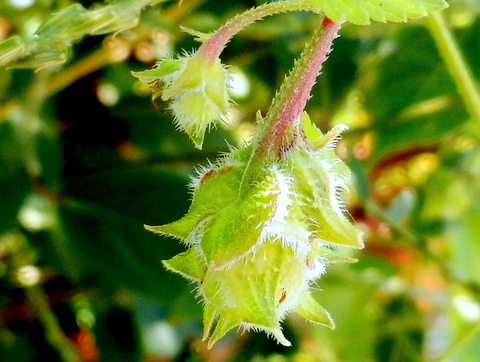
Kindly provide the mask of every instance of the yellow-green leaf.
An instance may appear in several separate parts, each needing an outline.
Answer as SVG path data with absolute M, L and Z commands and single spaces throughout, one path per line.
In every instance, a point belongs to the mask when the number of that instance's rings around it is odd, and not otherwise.
M 429 12 L 441 10 L 448 6 L 444 0 L 314 0 L 317 6 L 323 9 L 326 16 L 335 22 L 349 21 L 349 22 L 360 25 L 368 25 L 371 20 L 383 22 L 389 21 L 394 22 L 403 22 L 410 18 L 417 18 L 426 16 Z

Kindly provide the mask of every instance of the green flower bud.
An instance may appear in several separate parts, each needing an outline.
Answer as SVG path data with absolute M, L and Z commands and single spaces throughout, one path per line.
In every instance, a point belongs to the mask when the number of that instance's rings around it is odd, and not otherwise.
M 336 246 L 363 248 L 362 236 L 345 216 L 343 204 L 340 197 L 349 176 L 348 169 L 333 151 L 335 141 L 346 127 L 339 125 L 326 135 L 321 134 L 305 115 L 293 125 L 290 134 L 291 144 L 282 151 L 280 159 L 265 166 L 255 177 L 245 194 L 239 193 L 251 148 L 232 152 L 210 168 L 202 170 L 192 184 L 194 196 L 189 212 L 181 219 L 166 225 L 146 228 L 154 232 L 179 238 L 188 246 L 188 250 L 164 262 L 166 267 L 197 283 L 197 292 L 204 304 L 204 339 L 208 339 L 209 347 L 233 328 L 264 331 L 285 346 L 291 345 L 282 333 L 281 322 L 291 311 L 312 322 L 334 328 L 334 324 L 328 313 L 311 296 L 310 287 L 325 271 L 328 264 L 341 261 L 352 262 L 335 254 Z
M 157 90 L 153 94 L 153 98 L 161 97 L 164 101 L 170 101 L 170 107 L 175 117 L 175 122 L 178 128 L 186 132 L 192 140 L 197 148 L 202 148 L 205 131 L 217 122 L 224 120 L 229 107 L 228 84 L 228 75 L 225 67 L 221 64 L 220 59 L 210 60 L 196 53 L 191 55 L 186 55 L 177 59 L 166 59 L 157 63 L 153 69 L 132 74 L 144 82 L 158 84 Z

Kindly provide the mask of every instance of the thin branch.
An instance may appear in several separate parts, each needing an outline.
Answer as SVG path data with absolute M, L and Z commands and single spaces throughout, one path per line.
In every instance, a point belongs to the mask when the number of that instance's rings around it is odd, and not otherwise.
M 442 13 L 438 12 L 434 12 L 427 17 L 426 21 L 428 28 L 451 75 L 464 102 L 467 109 L 474 121 L 480 126 L 480 94 L 468 65 L 465 60 L 458 45 L 449 28 Z

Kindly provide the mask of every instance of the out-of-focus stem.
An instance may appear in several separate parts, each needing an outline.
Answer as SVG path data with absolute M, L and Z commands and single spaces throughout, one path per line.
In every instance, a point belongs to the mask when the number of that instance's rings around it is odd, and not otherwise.
M 63 333 L 60 327 L 56 317 L 50 307 L 47 299 L 45 295 L 38 285 L 28 286 L 24 287 L 25 295 L 31 307 L 40 321 L 45 330 L 46 337 L 51 346 L 55 348 L 62 361 L 67 362 L 79 362 L 80 360 L 78 353 L 73 344 Z
M 19 277 L 19 281 L 30 309 L 41 324 L 44 330 L 47 341 L 56 351 L 60 360 L 64 362 L 80 362 L 80 358 L 78 351 L 74 345 L 64 334 L 54 313 L 50 307 L 48 299 L 38 282 L 39 281 L 26 281 Z M 29 255 L 33 255 L 28 242 L 20 233 L 14 233 L 2 237 L 10 254 L 12 265 L 19 272 L 23 266 L 31 266 Z
M 441 55 L 453 79 L 469 113 L 479 127 L 480 125 L 480 94 L 478 89 L 474 82 L 471 72 L 463 57 L 458 45 L 453 36 L 441 12 L 435 12 L 426 18 L 426 22 L 431 35 L 435 41 Z
M 175 2 L 167 8 L 162 11 L 162 15 L 168 20 L 173 23 L 178 21 L 186 16 L 192 12 L 207 0 L 190 0 L 188 1 L 184 1 L 179 3 Z

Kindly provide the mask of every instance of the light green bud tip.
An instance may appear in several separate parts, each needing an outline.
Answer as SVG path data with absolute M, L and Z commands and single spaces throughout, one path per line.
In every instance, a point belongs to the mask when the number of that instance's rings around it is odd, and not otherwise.
M 289 346 L 289 342 L 282 333 L 281 322 L 289 312 L 294 312 L 311 322 L 334 328 L 334 324 L 328 312 L 316 302 L 310 293 L 310 287 L 325 271 L 328 264 L 341 261 L 350 263 L 354 260 L 336 255 L 336 246 L 363 248 L 362 236 L 346 217 L 340 195 L 345 189 L 349 171 L 333 150 L 335 141 L 346 127 L 339 125 L 323 136 L 305 114 L 295 125 L 296 132 L 294 146 L 284 151 L 280 160 L 267 166 L 257 175 L 246 193 L 239 197 L 240 184 L 251 150 L 234 151 L 210 168 L 201 171 L 199 177 L 193 180 L 194 198 L 189 211 L 182 219 L 166 225 L 146 228 L 154 232 L 179 238 L 188 246 L 188 250 L 163 263 L 167 268 L 198 284 L 197 292 L 204 304 L 204 336 L 210 347 L 231 329 L 263 331 L 272 336 L 282 345 Z
M 157 63 L 154 69 L 131 73 L 143 82 L 155 85 L 156 89 L 153 94 L 153 98 L 161 97 L 165 101 L 169 101 L 176 125 L 179 129 L 187 133 L 197 147 L 201 150 L 206 130 L 219 121 L 224 121 L 229 107 L 228 84 L 228 73 L 218 58 L 211 61 L 197 54 L 193 54 L 174 59 L 166 59 Z

